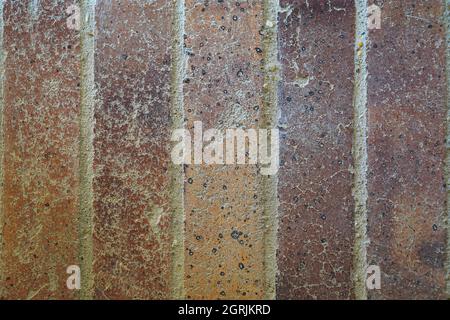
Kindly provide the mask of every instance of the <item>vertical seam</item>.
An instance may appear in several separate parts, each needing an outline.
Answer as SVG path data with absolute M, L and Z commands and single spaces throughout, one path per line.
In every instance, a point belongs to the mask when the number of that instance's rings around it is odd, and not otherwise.
M 184 272 L 184 267 L 185 261 L 184 252 L 185 230 L 184 199 L 184 165 L 177 165 L 170 161 L 169 171 L 170 179 L 170 210 L 173 212 L 171 226 L 172 244 L 171 249 L 172 253 L 171 266 L 171 295 L 172 299 L 185 299 Z M 173 10 L 172 47 L 171 86 L 171 104 L 170 108 L 171 120 L 171 132 L 177 129 L 183 128 L 184 118 L 184 108 L 183 81 L 185 73 L 186 60 L 184 50 L 185 14 L 185 0 L 176 0 Z
M 4 218 L 4 208 L 3 204 L 4 190 L 4 127 L 3 123 L 4 107 L 4 85 L 5 65 L 4 63 L 6 56 L 3 43 L 4 41 L 4 20 L 3 16 L 4 8 L 4 1 L 0 0 L 0 298 L 4 298 L 5 292 L 5 287 L 3 284 L 4 271 L 3 256 L 3 246 L 4 238 L 3 234 Z
M 365 283 L 367 262 L 367 246 L 368 242 L 367 225 L 368 214 L 367 203 L 368 196 L 367 183 L 368 160 L 367 139 L 368 135 L 367 122 L 368 113 L 367 106 L 367 45 L 368 41 L 367 0 L 357 0 L 355 4 L 356 8 L 355 48 L 354 55 L 355 68 L 354 75 L 355 82 L 354 91 L 354 99 L 353 103 L 354 107 L 354 139 L 352 148 L 352 152 L 355 170 L 354 175 L 354 186 L 352 192 L 355 204 L 354 220 L 355 234 L 353 261 L 353 277 L 355 294 L 355 298 L 359 300 L 363 300 L 367 299 L 367 292 Z
M 278 118 L 278 89 L 280 66 L 278 59 L 278 17 L 279 7 L 278 0 L 264 0 L 263 7 L 264 5 L 263 20 L 264 25 L 263 42 L 263 53 L 264 57 L 263 74 L 264 79 L 263 88 L 263 105 L 261 117 L 261 127 L 264 129 L 270 129 L 277 128 Z M 261 176 L 260 181 L 260 186 L 263 202 L 264 251 L 264 282 L 265 280 L 264 293 L 265 299 L 276 299 L 276 278 L 278 273 L 277 258 L 278 241 L 277 237 L 278 231 L 278 174 L 270 176 Z
M 81 40 L 81 95 L 79 156 L 80 160 L 79 176 L 80 180 L 79 205 L 79 234 L 81 281 L 82 287 L 79 295 L 80 299 L 87 300 L 93 298 L 94 285 L 93 268 L 93 160 L 94 156 L 93 145 L 94 130 L 95 80 L 94 60 L 95 44 L 95 10 L 96 0 L 81 0 L 81 32 L 80 36 Z
M 447 126 L 446 131 L 446 166 L 445 170 L 446 178 L 447 205 L 446 209 L 447 211 L 446 220 L 447 229 L 446 272 L 446 293 L 447 299 L 450 299 L 450 190 L 449 186 L 450 182 L 450 48 L 448 44 L 450 40 L 450 0 L 445 0 L 443 4 L 445 7 L 444 17 L 446 34 L 445 34 L 447 46 L 446 53 L 446 67 L 447 89 L 446 93 L 447 97 L 446 104 L 447 102 L 447 117 L 446 122 Z

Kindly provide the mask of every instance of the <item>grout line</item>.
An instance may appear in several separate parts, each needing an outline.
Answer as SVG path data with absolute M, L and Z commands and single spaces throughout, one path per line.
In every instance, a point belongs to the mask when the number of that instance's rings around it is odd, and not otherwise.
M 94 106 L 95 102 L 94 65 L 95 37 L 95 8 L 96 0 L 81 0 L 81 88 L 80 134 L 80 187 L 79 202 L 80 218 L 79 227 L 81 281 L 82 285 L 80 293 L 80 299 L 87 300 L 93 298 L 94 293 L 93 264 L 93 159 L 94 155 L 93 148 L 94 126 Z
M 264 0 L 263 4 L 264 8 L 264 29 L 263 44 L 264 64 L 263 105 L 261 117 L 262 117 L 262 128 L 267 129 L 277 128 L 278 118 L 278 91 L 279 75 L 278 46 L 278 19 L 279 5 L 278 0 Z M 264 281 L 265 285 L 264 289 L 265 299 L 276 299 L 276 279 L 278 271 L 277 262 L 277 255 L 278 243 L 277 239 L 278 229 L 278 175 L 271 176 L 261 176 L 260 188 L 263 201 L 264 241 Z
M 367 221 L 368 217 L 367 204 L 368 195 L 367 186 L 368 155 L 367 146 L 367 138 L 368 134 L 367 121 L 367 57 L 368 28 L 367 21 L 367 0 L 359 0 L 355 1 L 356 9 L 355 58 L 355 72 L 354 77 L 355 81 L 354 94 L 354 138 L 352 154 L 353 155 L 355 171 L 354 176 L 354 186 L 352 191 L 355 203 L 354 224 L 355 222 L 355 236 L 353 266 L 353 276 L 355 295 L 356 300 L 367 300 L 367 294 L 366 286 L 367 248 L 368 241 L 367 228 Z
M 447 299 L 450 299 L 450 191 L 449 187 L 450 181 L 450 48 L 448 44 L 450 40 L 450 0 L 445 0 L 444 2 L 445 10 L 444 17 L 446 28 L 446 34 L 445 34 L 447 42 L 446 59 L 447 94 L 447 134 L 446 132 L 447 140 L 446 165 L 447 207 L 447 248 L 446 255 L 447 253 L 446 270 L 446 293 Z
M 171 290 L 171 297 L 174 299 L 185 299 L 184 272 L 184 251 L 185 229 L 184 200 L 184 165 L 176 165 L 170 162 L 169 172 L 171 180 L 170 193 L 170 199 L 171 209 L 173 213 L 171 230 L 172 238 Z M 184 47 L 185 17 L 185 0 L 176 0 L 173 12 L 172 57 L 171 84 L 171 108 L 170 112 L 172 121 L 171 126 L 171 132 L 176 129 L 184 128 L 184 107 L 183 84 L 186 62 Z
M 5 289 L 3 285 L 3 275 L 4 270 L 3 259 L 3 236 L 4 214 L 3 200 L 4 170 L 4 127 L 3 123 L 4 105 L 4 86 L 5 64 L 4 64 L 6 56 L 3 43 L 4 41 L 4 19 L 3 17 L 4 1 L 0 0 L 0 298 L 5 298 Z

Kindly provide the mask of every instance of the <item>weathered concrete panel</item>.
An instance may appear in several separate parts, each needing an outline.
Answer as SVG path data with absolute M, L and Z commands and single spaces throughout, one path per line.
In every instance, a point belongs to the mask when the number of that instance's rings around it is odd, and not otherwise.
M 158 299 L 170 297 L 171 246 L 170 178 L 168 171 L 170 156 L 170 81 L 172 1 L 107 1 L 99 0 L 97 4 L 97 42 L 95 50 L 95 80 L 98 91 L 98 101 L 95 108 L 94 169 L 94 267 L 95 297 L 99 299 L 127 298 Z
M 186 226 L 185 284 L 187 299 L 229 299 L 264 298 L 264 262 L 262 211 L 258 188 L 258 172 L 256 166 L 191 165 L 186 167 L 185 202 Z M 187 128 L 191 130 L 195 121 L 202 121 L 204 129 L 257 128 L 262 100 L 262 91 L 263 77 L 261 69 L 262 57 L 262 37 L 260 33 L 263 26 L 262 16 L 263 10 L 261 1 L 206 1 L 186 0 L 186 48 L 189 54 L 184 90 Z
M 369 129 L 368 152 L 369 165 L 368 180 L 369 199 L 368 203 L 369 231 L 368 264 L 380 265 L 382 273 L 382 287 L 380 291 L 369 291 L 370 298 L 399 299 L 403 298 L 426 299 L 444 298 L 445 287 L 446 215 L 446 186 L 444 176 L 445 163 L 446 99 L 445 51 L 447 47 L 442 16 L 444 8 L 442 1 L 383 1 L 382 8 L 382 24 L 380 30 L 371 30 L 369 34 L 370 44 L 368 54 L 368 111 Z
M 353 297 L 351 276 L 352 268 L 352 250 L 354 241 L 352 183 L 353 87 L 354 60 L 355 8 L 354 1 L 347 0 L 331 1 L 298 1 L 284 0 L 279 3 L 283 9 L 279 21 L 280 56 L 282 67 L 282 83 L 280 89 L 281 126 L 283 130 L 281 136 L 281 164 L 279 181 L 280 221 L 278 262 L 279 274 L 277 293 L 279 299 L 347 299 Z
M 4 14 L 4 38 L 5 72 L 4 95 L 4 155 L 3 166 L 4 180 L 2 213 L 3 219 L 2 267 L 1 271 L 3 278 L 0 284 L 1 296 L 10 299 L 59 299 L 74 298 L 74 293 L 66 288 L 66 268 L 70 265 L 78 264 L 78 146 L 79 128 L 78 121 L 80 101 L 80 39 L 78 31 L 67 28 L 66 1 L 5 1 Z

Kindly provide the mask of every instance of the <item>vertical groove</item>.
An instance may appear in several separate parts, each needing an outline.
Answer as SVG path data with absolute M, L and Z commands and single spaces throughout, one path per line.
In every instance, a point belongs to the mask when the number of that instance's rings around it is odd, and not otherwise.
M 353 278 L 355 289 L 355 298 L 359 300 L 363 300 L 367 299 L 366 283 L 367 251 L 368 238 L 367 233 L 367 221 L 368 217 L 367 206 L 368 193 L 367 188 L 368 155 L 367 146 L 367 55 L 368 28 L 367 19 L 367 0 L 356 0 L 356 22 L 355 45 L 355 70 L 354 77 L 355 81 L 354 94 L 354 137 L 352 154 L 355 168 L 353 194 L 355 202 L 355 235 L 353 267 Z
M 278 47 L 278 12 L 279 7 L 278 0 L 264 0 L 264 30 L 263 41 L 264 63 L 263 105 L 262 112 L 262 128 L 267 129 L 277 128 L 278 116 L 278 88 L 279 76 Z M 278 174 L 271 176 L 262 176 L 260 185 L 263 202 L 264 242 L 264 259 L 265 299 L 276 299 L 276 279 L 278 271 L 277 266 L 277 248 L 278 218 L 278 194 L 277 190 L 278 182 Z
M 446 56 L 446 67 L 447 89 L 447 135 L 446 133 L 447 141 L 446 168 L 446 177 L 447 199 L 447 248 L 446 255 L 447 253 L 446 270 L 446 290 L 447 298 L 450 299 L 450 191 L 449 187 L 450 181 L 450 48 L 448 44 L 450 43 L 450 0 L 444 0 L 445 10 L 444 17 L 446 29 L 446 40 L 447 45 Z
M 4 220 L 3 199 L 3 195 L 4 175 L 3 171 L 4 155 L 4 141 L 3 122 L 4 100 L 4 81 L 5 67 L 4 63 L 6 56 L 4 49 L 3 42 L 4 26 L 3 13 L 4 1 L 0 0 L 0 284 L 3 283 L 3 230 Z M 4 296 L 4 286 L 0 285 L 0 298 Z
M 95 101 L 94 74 L 95 27 L 95 0 L 82 0 L 81 5 L 81 100 L 80 123 L 80 191 L 79 199 L 80 215 L 80 255 L 81 281 L 82 287 L 80 293 L 80 298 L 84 300 L 93 298 L 94 283 L 93 274 L 93 168 L 93 146 L 94 124 L 94 105 Z
M 169 171 L 171 179 L 170 197 L 171 205 L 171 209 L 173 213 L 172 220 L 172 255 L 171 278 L 171 294 L 173 299 L 185 299 L 184 272 L 184 241 L 185 235 L 184 196 L 184 167 L 181 165 L 175 165 L 171 161 Z M 171 122 L 172 130 L 183 128 L 184 124 L 183 81 L 185 73 L 184 37 L 185 23 L 185 0 L 176 0 L 173 19 L 172 50 L 171 89 Z

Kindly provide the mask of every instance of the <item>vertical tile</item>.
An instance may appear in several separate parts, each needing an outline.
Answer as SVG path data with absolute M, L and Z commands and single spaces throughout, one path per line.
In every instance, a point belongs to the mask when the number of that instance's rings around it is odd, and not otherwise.
M 95 107 L 94 160 L 94 267 L 95 299 L 119 299 L 126 298 L 157 299 L 170 298 L 171 238 L 170 178 L 168 172 L 170 161 L 170 87 L 172 2 L 160 0 L 154 1 L 113 1 L 99 0 L 97 4 L 97 42 L 95 52 L 95 81 L 98 92 L 98 100 Z
M 346 299 L 354 297 L 351 278 L 352 266 L 352 251 L 354 240 L 352 183 L 353 175 L 352 145 L 353 125 L 353 92 L 355 13 L 354 1 L 346 0 L 323 1 L 283 0 L 279 3 L 283 9 L 279 19 L 280 56 L 282 68 L 282 83 L 280 87 L 281 132 L 280 171 L 279 179 L 280 221 L 278 262 L 279 274 L 277 290 L 278 299 Z
M 368 292 L 371 298 L 403 299 L 428 299 L 445 298 L 445 271 L 444 267 L 446 246 L 446 187 L 444 178 L 446 129 L 446 85 L 445 62 L 446 42 L 443 15 L 444 7 L 442 1 L 433 0 L 425 2 L 409 1 L 389 1 L 377 2 L 382 12 L 382 24 L 379 30 L 369 30 L 370 45 L 368 55 L 368 118 L 369 122 L 368 155 L 369 164 L 368 181 L 369 199 L 368 203 L 369 231 L 368 263 L 380 266 L 382 274 L 382 289 Z
M 3 297 L 10 299 L 59 299 L 74 298 L 74 293 L 66 288 L 66 268 L 70 265 L 78 264 L 78 152 L 80 89 L 80 40 L 78 31 L 67 27 L 66 1 L 5 1 L 4 16 L 4 38 L 5 72 L 4 95 L 4 160 L 3 165 L 4 181 L 2 210 L 3 218 L 2 280 L 0 285 Z
M 264 257 L 262 213 L 258 182 L 259 178 L 256 166 L 246 165 L 191 165 L 186 167 L 185 202 L 186 226 L 185 284 L 187 299 L 253 299 L 264 298 Z M 261 69 L 263 56 L 261 49 L 262 45 L 263 10 L 261 1 L 208 1 L 186 0 L 186 49 L 189 55 L 184 89 L 187 126 L 191 133 L 194 121 L 202 121 L 204 130 L 213 128 L 217 129 L 240 128 L 245 129 L 258 127 L 259 111 L 262 105 L 263 77 Z

